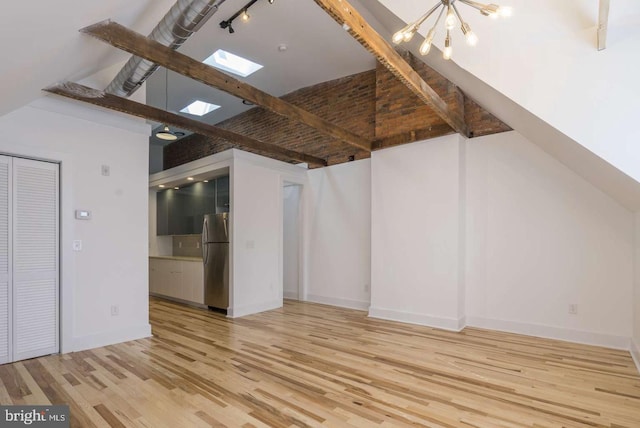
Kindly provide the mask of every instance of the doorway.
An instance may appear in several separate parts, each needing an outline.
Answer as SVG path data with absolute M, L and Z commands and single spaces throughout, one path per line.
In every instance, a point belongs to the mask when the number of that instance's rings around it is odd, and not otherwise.
M 301 239 L 302 235 L 301 208 L 301 204 L 302 186 L 298 184 L 285 183 L 283 190 L 283 297 L 287 299 L 302 300 L 303 295 L 302 291 L 301 268 Z

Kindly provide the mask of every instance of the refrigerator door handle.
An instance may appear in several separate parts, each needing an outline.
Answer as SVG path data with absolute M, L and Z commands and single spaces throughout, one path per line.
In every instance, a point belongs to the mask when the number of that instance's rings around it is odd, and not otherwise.
M 224 216 L 223 221 L 225 232 L 225 234 L 227 238 L 227 240 L 229 239 L 228 226 L 228 220 L 227 216 Z
M 208 238 L 208 224 L 206 216 L 203 223 L 202 240 L 203 262 L 205 266 L 207 264 L 208 254 L 208 244 L 207 246 Z

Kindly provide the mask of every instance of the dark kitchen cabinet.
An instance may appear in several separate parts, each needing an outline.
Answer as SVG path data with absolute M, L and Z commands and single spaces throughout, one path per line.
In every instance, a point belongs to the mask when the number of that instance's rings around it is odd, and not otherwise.
M 222 213 L 229 212 L 230 204 L 230 193 L 229 176 L 224 176 L 215 180 L 216 182 L 216 214 Z
M 168 189 L 157 192 L 157 235 L 180 235 L 201 234 L 203 219 L 205 214 L 229 212 L 229 176 L 224 176 L 216 179 L 212 179 L 207 182 L 199 182 L 183 186 L 178 189 Z

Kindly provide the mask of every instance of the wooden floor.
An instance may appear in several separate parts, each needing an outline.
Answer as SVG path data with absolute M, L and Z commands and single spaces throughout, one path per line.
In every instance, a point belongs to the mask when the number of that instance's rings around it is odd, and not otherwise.
M 320 305 L 286 302 L 283 309 L 231 321 L 221 315 L 153 299 L 150 312 L 154 338 L 60 356 L 52 356 L 0 366 L 0 403 L 22 404 L 68 403 L 71 407 L 72 426 L 153 427 L 250 427 L 329 426 L 386 427 L 407 425 L 437 427 L 640 427 L 640 378 L 628 353 L 470 328 L 454 333 L 367 318 L 365 313 Z

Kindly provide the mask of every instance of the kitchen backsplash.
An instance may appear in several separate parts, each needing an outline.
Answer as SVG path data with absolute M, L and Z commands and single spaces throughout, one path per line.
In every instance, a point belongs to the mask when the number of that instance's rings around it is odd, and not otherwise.
M 202 257 L 201 240 L 201 235 L 179 235 L 173 236 L 173 256 L 188 257 Z

